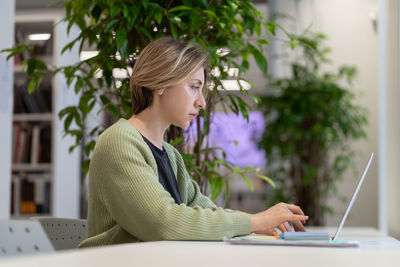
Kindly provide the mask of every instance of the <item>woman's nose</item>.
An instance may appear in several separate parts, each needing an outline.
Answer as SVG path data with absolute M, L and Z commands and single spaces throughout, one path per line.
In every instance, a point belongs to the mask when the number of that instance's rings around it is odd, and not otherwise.
M 203 92 L 200 92 L 199 97 L 196 99 L 195 104 L 196 108 L 203 109 L 205 108 L 206 104 L 206 102 L 202 93 Z

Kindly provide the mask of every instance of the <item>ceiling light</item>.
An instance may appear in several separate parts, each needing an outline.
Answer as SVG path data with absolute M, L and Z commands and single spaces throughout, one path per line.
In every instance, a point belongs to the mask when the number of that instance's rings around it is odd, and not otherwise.
M 29 40 L 34 41 L 45 41 L 50 39 L 51 35 L 50 33 L 41 33 L 39 34 L 30 34 L 28 37 Z

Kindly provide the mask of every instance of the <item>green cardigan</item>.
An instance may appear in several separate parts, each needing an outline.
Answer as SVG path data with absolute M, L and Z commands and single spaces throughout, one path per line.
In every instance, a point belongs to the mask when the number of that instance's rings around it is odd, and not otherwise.
M 89 173 L 89 182 L 88 231 L 88 238 L 81 243 L 80 247 L 98 246 L 121 243 L 145 241 L 172 240 L 221 240 L 225 237 L 247 234 L 251 232 L 251 223 L 249 215 L 245 213 L 217 207 L 209 198 L 201 194 L 199 187 L 189 176 L 180 153 L 172 146 L 164 141 L 163 146 L 167 153 L 177 180 L 183 203 L 178 206 L 170 195 L 159 182 L 156 162 L 150 149 L 138 131 L 125 119 L 121 119 L 102 133 L 97 142 L 92 155 Z

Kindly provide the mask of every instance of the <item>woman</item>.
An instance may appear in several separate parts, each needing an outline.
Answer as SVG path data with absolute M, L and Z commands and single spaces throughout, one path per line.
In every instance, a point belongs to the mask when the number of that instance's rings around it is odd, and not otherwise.
M 254 233 L 274 234 L 276 226 L 283 232 L 292 230 L 287 222 L 292 221 L 295 230 L 304 231 L 303 222 L 308 219 L 299 207 L 283 203 L 278 204 L 265 211 L 255 214 L 250 214 L 217 207 L 209 198 L 201 194 L 198 185 L 189 177 L 180 154 L 174 147 L 163 141 L 165 131 L 171 124 L 183 128 L 187 127 L 206 104 L 202 92 L 206 82 L 207 57 L 203 50 L 195 46 L 186 44 L 169 37 L 163 37 L 152 42 L 143 49 L 134 66 L 130 83 L 134 114 L 129 120 L 121 119 L 102 133 L 97 142 L 91 160 L 89 181 L 88 238 L 81 243 L 81 247 L 105 245 L 129 242 L 167 240 L 220 240 L 225 237 Z

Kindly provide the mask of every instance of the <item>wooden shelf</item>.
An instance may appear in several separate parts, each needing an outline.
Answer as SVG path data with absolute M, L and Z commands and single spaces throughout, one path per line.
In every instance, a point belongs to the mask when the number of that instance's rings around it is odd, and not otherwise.
M 32 214 L 26 213 L 28 214 L 23 214 L 13 215 L 12 213 L 11 217 L 10 215 L 11 219 L 28 219 L 32 217 L 41 216 L 51 216 L 51 214 L 47 214 L 33 213 Z
M 18 114 L 14 114 L 13 120 L 16 121 L 20 122 L 27 121 L 52 121 L 54 116 L 52 113 L 16 113 Z
M 12 171 L 50 171 L 48 172 L 52 171 L 52 164 L 50 163 L 40 163 L 38 164 L 13 164 L 12 167 Z

